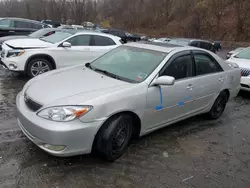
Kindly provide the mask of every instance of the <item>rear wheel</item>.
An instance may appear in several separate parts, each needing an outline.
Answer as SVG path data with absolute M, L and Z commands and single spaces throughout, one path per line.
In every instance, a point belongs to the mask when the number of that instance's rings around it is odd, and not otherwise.
M 217 98 L 214 103 L 209 113 L 207 114 L 209 119 L 218 119 L 223 113 L 225 109 L 226 105 L 228 101 L 228 96 L 226 92 L 224 91 L 222 91 Z
M 95 148 L 99 154 L 101 154 L 104 159 L 110 162 L 112 162 L 122 156 L 128 145 L 132 135 L 132 126 L 133 120 L 131 116 L 125 114 L 123 115 L 115 116 L 110 118 L 101 128 L 97 135 Z
M 27 72 L 28 76 L 32 78 L 39 75 L 49 71 L 53 69 L 51 62 L 44 58 L 35 58 L 37 59 L 32 59 L 29 63 L 27 68 Z

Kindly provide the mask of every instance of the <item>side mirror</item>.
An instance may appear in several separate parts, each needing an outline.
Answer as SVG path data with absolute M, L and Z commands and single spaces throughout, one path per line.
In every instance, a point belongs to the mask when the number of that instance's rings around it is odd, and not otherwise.
M 62 47 L 69 48 L 71 47 L 71 43 L 67 42 L 63 42 L 62 45 Z
M 153 83 L 154 86 L 167 85 L 165 86 L 169 85 L 168 86 L 174 85 L 175 81 L 175 78 L 170 76 L 160 76 L 162 77 L 158 77 Z

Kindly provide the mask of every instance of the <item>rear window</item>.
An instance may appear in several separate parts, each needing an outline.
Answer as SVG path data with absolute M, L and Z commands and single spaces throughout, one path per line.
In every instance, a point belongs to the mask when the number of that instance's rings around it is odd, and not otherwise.
M 114 41 L 111 39 L 107 37 L 95 35 L 92 36 L 92 41 L 91 45 L 94 46 L 107 46 L 116 45 Z

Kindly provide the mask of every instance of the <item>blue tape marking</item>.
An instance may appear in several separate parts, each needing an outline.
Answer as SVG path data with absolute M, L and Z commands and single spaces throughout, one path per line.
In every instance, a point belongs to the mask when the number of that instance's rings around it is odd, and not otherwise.
M 180 106 L 183 106 L 184 105 L 186 101 L 190 100 L 192 97 L 193 96 L 189 96 L 185 97 L 182 101 L 178 102 L 178 104 L 176 105 Z
M 163 106 L 156 106 L 155 109 L 157 111 L 159 111 L 163 109 Z
M 158 111 L 163 109 L 163 100 L 162 93 L 162 89 L 163 88 L 159 87 L 160 99 L 160 105 L 155 107 L 155 111 L 156 109 Z
M 162 93 L 162 89 L 163 88 L 159 87 L 160 97 L 160 101 L 161 107 L 163 104 L 163 100 Z
M 179 101 L 178 106 L 183 106 L 184 104 L 184 102 L 180 102 Z
M 191 99 L 192 97 L 193 96 L 188 96 L 184 98 L 183 101 L 186 101 Z

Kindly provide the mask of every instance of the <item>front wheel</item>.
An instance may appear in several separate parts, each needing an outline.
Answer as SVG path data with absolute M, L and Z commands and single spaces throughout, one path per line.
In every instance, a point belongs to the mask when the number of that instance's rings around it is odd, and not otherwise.
M 28 76 L 32 78 L 39 75 L 49 71 L 53 69 L 52 66 L 52 64 L 46 59 L 42 58 L 38 58 L 36 59 L 32 59 L 29 63 L 27 68 L 27 72 Z
M 96 144 L 95 148 L 99 154 L 101 154 L 104 159 L 110 162 L 114 162 L 117 159 L 122 156 L 128 145 L 132 135 L 132 125 L 133 121 L 131 116 L 124 114 L 125 115 L 121 115 L 113 117 L 106 122 L 101 128 L 97 135 L 96 140 Z
M 218 119 L 223 113 L 225 109 L 226 105 L 228 101 L 228 96 L 226 92 L 224 91 L 222 91 L 217 98 L 214 103 L 209 113 L 207 114 L 209 119 Z

